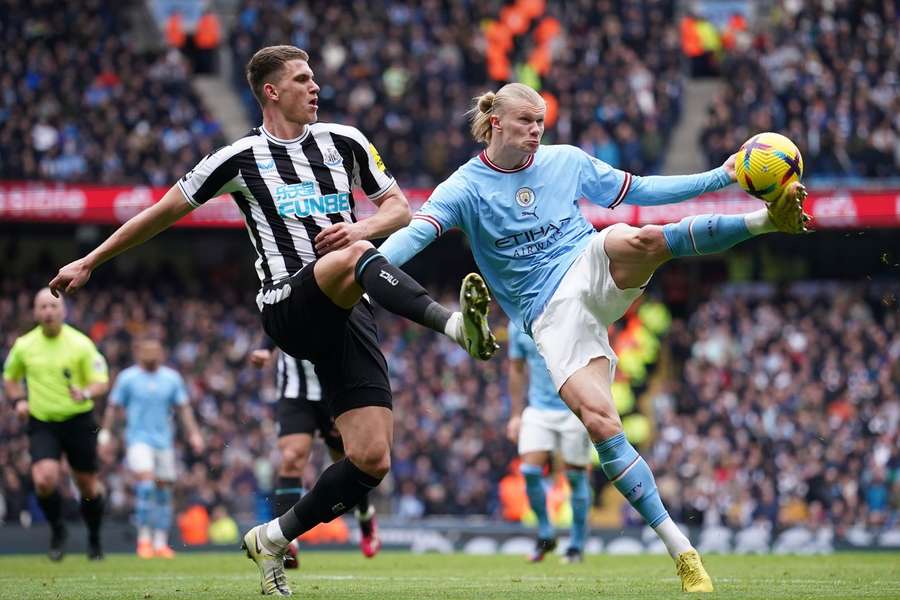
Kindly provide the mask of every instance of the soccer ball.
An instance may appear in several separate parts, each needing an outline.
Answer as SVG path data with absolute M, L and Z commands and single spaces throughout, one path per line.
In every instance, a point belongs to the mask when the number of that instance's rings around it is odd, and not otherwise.
M 779 197 L 784 187 L 795 181 L 799 181 L 803 173 L 803 162 L 801 154 L 795 144 L 785 136 L 771 132 L 765 132 L 753 136 L 742 145 L 737 154 L 735 167 L 736 177 L 739 184 L 746 192 L 766 202 L 773 201 Z

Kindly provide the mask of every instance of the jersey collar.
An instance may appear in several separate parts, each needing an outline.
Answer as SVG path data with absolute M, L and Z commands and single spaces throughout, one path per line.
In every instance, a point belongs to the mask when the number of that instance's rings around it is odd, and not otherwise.
M 289 140 L 276 137 L 267 131 L 265 127 L 261 125 L 259 129 L 264 136 L 276 143 L 283 145 L 287 145 L 299 142 L 305 139 L 310 130 L 310 125 L 305 125 L 301 134 L 297 137 Z
M 479 157 L 486 166 L 498 172 L 505 173 L 513 173 L 521 171 L 528 168 L 534 162 L 534 154 L 530 155 L 526 161 L 520 166 L 514 169 L 506 169 L 499 166 L 492 162 L 488 157 L 485 150 L 480 152 Z

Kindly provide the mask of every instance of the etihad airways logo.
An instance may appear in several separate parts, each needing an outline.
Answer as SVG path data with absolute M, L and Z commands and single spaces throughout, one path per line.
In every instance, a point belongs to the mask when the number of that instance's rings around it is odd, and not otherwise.
M 572 218 L 563 218 L 558 223 L 551 222 L 538 227 L 513 234 L 495 240 L 495 248 L 500 249 L 506 249 L 515 248 L 513 256 L 517 258 L 533 254 L 542 250 L 552 245 L 563 235 L 565 226 Z

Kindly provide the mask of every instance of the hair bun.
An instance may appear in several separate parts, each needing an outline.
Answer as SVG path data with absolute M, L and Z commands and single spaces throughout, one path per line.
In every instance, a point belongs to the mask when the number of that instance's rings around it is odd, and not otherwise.
M 479 98 L 478 106 L 480 111 L 484 113 L 487 113 L 491 111 L 494 103 L 495 97 L 494 92 L 487 92 Z

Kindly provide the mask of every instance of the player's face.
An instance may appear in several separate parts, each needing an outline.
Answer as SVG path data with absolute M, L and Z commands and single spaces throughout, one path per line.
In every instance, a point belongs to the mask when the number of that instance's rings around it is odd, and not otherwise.
M 164 356 L 164 352 L 161 343 L 155 340 L 146 340 L 139 343 L 136 353 L 139 364 L 144 368 L 148 370 L 154 370 L 163 362 Z
M 514 106 L 509 109 L 498 119 L 499 131 L 494 131 L 502 136 L 503 145 L 533 155 L 538 149 L 544 130 L 545 107 L 522 103 Z
M 319 85 L 314 82 L 314 74 L 306 61 L 297 59 L 286 62 L 284 66 L 282 77 L 274 86 L 278 96 L 278 105 L 288 121 L 303 124 L 314 123 L 317 119 Z
M 65 318 L 65 305 L 62 298 L 54 297 L 49 290 L 43 290 L 35 296 L 34 309 L 34 315 L 35 319 L 45 330 L 54 332 L 60 330 Z

